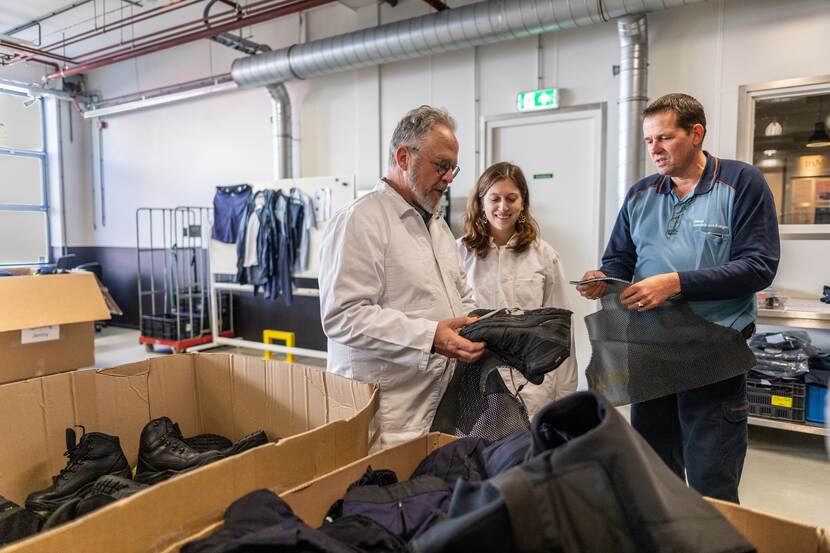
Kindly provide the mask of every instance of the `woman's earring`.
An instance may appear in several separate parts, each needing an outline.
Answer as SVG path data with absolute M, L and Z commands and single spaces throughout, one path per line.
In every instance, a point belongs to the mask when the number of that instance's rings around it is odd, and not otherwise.
M 522 224 L 526 223 L 527 220 L 524 214 L 521 214 L 518 219 L 518 221 L 521 225 Z
M 487 225 L 488 223 L 488 221 L 484 212 L 482 211 L 480 218 L 482 224 Z

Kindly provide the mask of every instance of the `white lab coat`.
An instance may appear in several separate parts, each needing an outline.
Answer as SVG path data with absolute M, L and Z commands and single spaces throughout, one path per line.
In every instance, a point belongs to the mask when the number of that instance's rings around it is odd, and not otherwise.
M 426 434 L 431 426 L 437 406 L 451 377 L 455 362 L 441 355 L 430 353 L 438 321 L 464 315 L 475 308 L 471 292 L 461 270 L 452 233 L 440 214 L 433 215 L 428 228 L 420 213 L 382 180 L 374 190 L 336 213 L 325 229 L 321 244 L 321 258 L 319 278 L 322 326 L 328 338 L 328 371 L 362 381 L 376 383 L 380 389 L 379 423 L 381 428 L 381 446 L 386 447 Z
M 491 237 L 489 254 L 484 258 L 480 258 L 466 248 L 461 239 L 457 241 L 458 252 L 469 284 L 473 289 L 475 303 L 479 308 L 493 309 L 511 307 L 526 309 L 550 307 L 569 309 L 565 294 L 566 281 L 558 253 L 544 240 L 538 239 L 524 252 L 518 253 L 508 247 L 514 244 L 515 236 L 504 247 L 497 247 Z M 518 387 L 524 385 L 520 393 L 531 417 L 547 404 L 574 392 L 577 387 L 577 367 L 572 327 L 571 338 L 571 356 L 552 372 L 547 374 L 541 385 L 530 384 L 518 371 L 500 370 L 508 389 L 515 392 Z

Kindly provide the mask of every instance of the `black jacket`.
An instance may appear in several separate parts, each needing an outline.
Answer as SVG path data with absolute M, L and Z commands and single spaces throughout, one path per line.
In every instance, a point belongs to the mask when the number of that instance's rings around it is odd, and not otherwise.
M 579 392 L 551 404 L 535 416 L 531 428 L 533 458 L 487 481 L 460 483 L 455 487 L 448 519 L 436 525 L 409 544 L 419 553 L 477 551 L 591 553 L 595 552 L 638 553 L 747 553 L 755 550 L 726 520 L 717 510 L 667 468 L 654 452 L 607 400 L 592 392 Z

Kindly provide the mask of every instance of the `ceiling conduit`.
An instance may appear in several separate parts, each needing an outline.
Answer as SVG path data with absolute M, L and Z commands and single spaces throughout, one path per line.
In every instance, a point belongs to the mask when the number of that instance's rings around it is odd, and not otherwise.
M 596 24 L 621 17 L 697 3 L 704 0 L 490 0 L 293 46 L 233 61 L 231 73 L 234 81 L 242 87 L 262 86 L 297 79 L 307 79 L 337 72 L 446 52 L 554 31 Z

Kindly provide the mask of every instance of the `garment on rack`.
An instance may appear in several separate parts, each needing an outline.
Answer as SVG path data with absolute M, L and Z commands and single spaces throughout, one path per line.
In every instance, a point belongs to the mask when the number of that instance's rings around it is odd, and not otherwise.
M 237 282 L 241 284 L 250 284 L 254 286 L 254 295 L 261 293 L 267 299 L 275 299 L 283 297 L 287 305 L 291 305 L 293 298 L 293 271 L 300 242 L 305 210 L 303 202 L 285 195 L 281 190 L 266 189 L 256 192 L 249 200 L 237 240 Z
M 314 198 L 314 203 L 315 219 L 317 222 L 326 221 L 331 217 L 331 201 L 332 196 L 330 188 L 326 187 L 327 188 L 319 188 L 315 191 Z
M 289 200 L 281 192 L 276 202 L 275 211 L 279 230 L 278 251 L 276 265 L 275 292 L 274 298 L 284 294 L 286 304 L 291 305 L 293 298 L 292 278 L 293 260 L 293 245 L 291 233 L 291 220 L 292 210 L 289 210 Z
M 245 231 L 245 254 L 243 265 L 246 268 L 257 266 L 259 263 L 257 248 L 257 244 L 261 222 L 260 221 L 263 209 L 263 205 L 255 205 L 254 211 L 250 214 Z
M 301 220 L 295 223 L 298 227 L 299 241 L 295 262 L 293 267 L 295 272 L 304 272 L 308 270 L 309 266 L 310 236 L 311 230 L 316 227 L 316 216 L 312 198 L 297 188 L 292 188 L 289 193 L 290 197 L 294 200 L 301 202 L 303 207 Z
M 279 227 L 276 218 L 275 207 L 278 199 L 282 194 L 279 190 L 266 189 L 257 192 L 251 197 L 247 205 L 245 218 L 246 224 L 242 225 L 237 241 L 237 283 L 253 285 L 255 295 L 261 290 L 266 298 L 277 297 L 276 274 L 279 237 Z M 258 214 L 259 218 L 259 227 L 256 240 L 257 265 L 245 267 L 249 241 L 247 236 L 248 226 L 247 222 L 252 215 L 257 217 L 257 206 L 261 202 L 261 207 Z
M 247 222 L 246 208 L 252 193 L 251 185 L 245 184 L 240 184 L 231 186 L 218 186 L 213 200 L 214 210 L 214 220 L 212 232 L 212 238 L 219 241 L 232 244 L 237 242 L 237 236 L 243 220 Z

